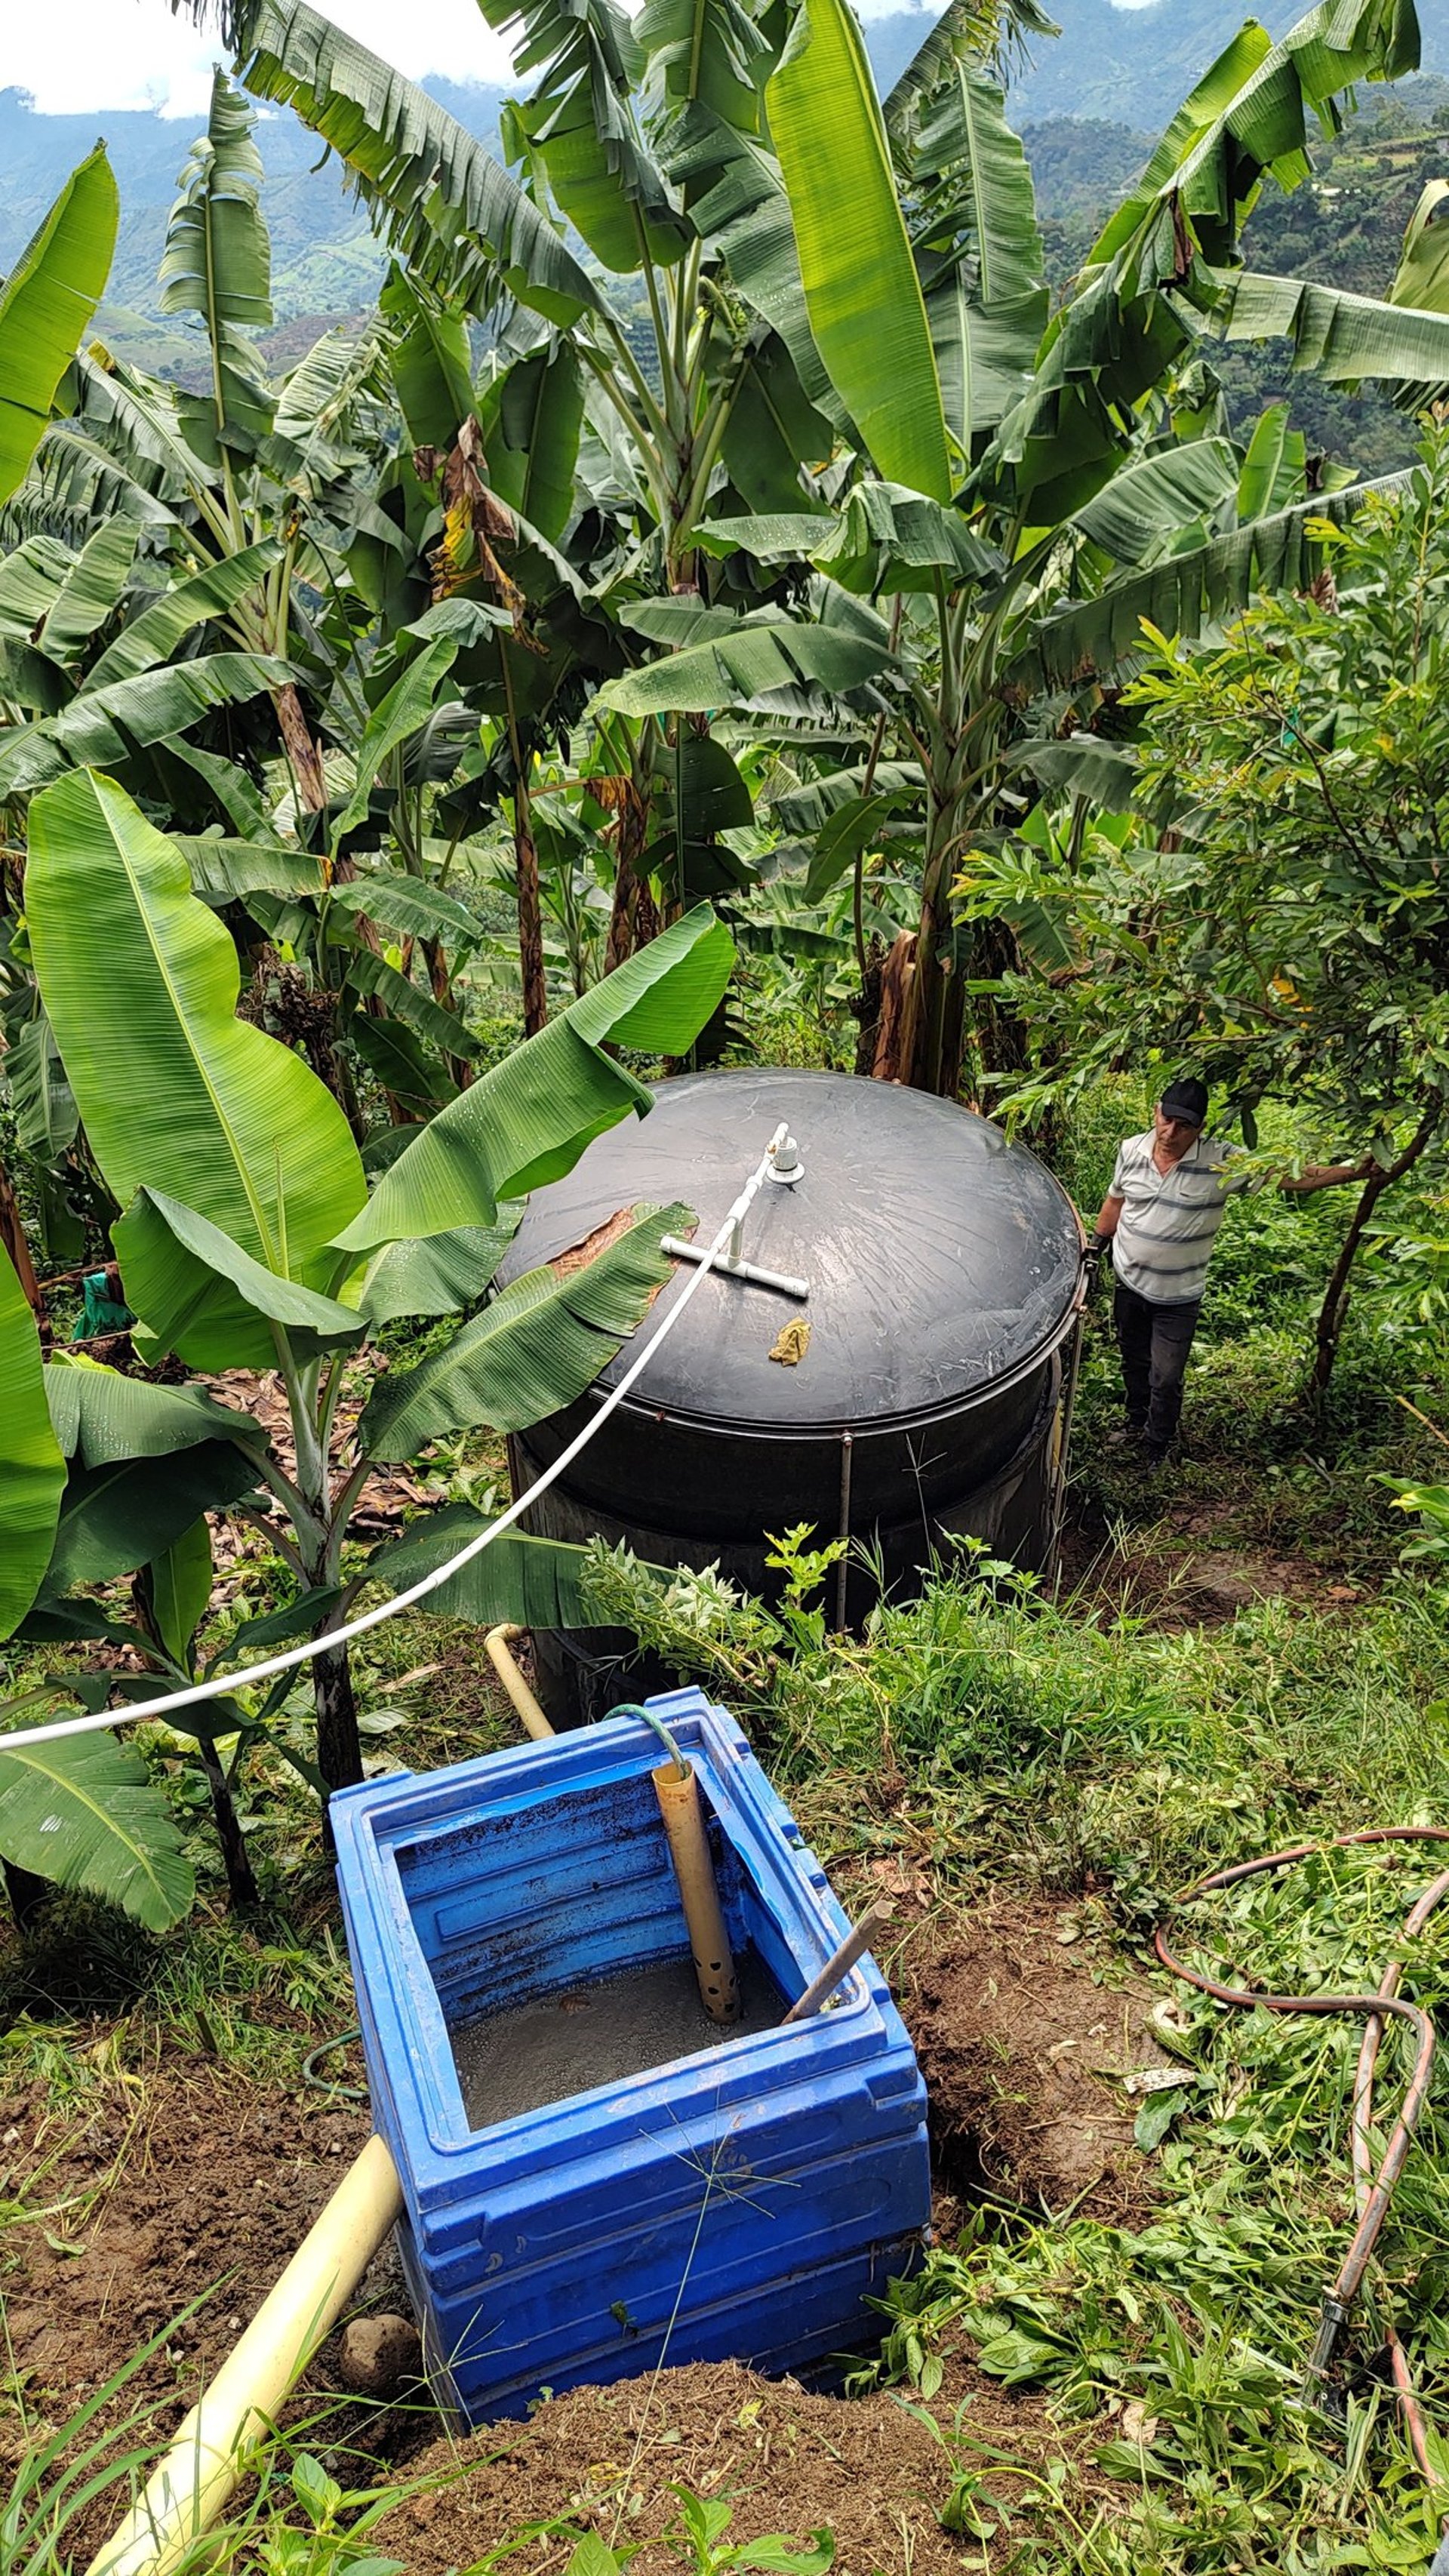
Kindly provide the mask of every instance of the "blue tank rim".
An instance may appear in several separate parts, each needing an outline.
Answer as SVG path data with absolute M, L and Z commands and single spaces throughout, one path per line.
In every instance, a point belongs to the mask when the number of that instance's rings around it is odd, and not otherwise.
M 579 2121 L 586 2114 L 589 2156 L 622 2151 L 647 2113 L 678 2119 L 681 2095 L 695 2096 L 688 2119 L 713 2125 L 768 2093 L 776 2097 L 830 2070 L 889 2060 L 919 2086 L 911 2044 L 878 1965 L 868 1952 L 850 1975 L 846 2000 L 810 2020 L 725 2043 L 706 2059 L 679 2059 L 480 2130 L 468 2128 L 442 2007 L 416 1930 L 395 1855 L 398 1846 L 460 1829 L 472 1814 L 513 1812 L 536 1803 L 547 1781 L 557 1794 L 651 1771 L 660 1760 L 657 1738 L 640 1721 L 624 1718 L 470 1759 L 430 1774 L 392 1773 L 333 1795 L 337 1869 L 375 2120 L 392 2150 L 411 2217 L 448 2205 L 476 2181 L 481 2157 L 488 2161 L 490 2189 L 504 2189 L 580 2152 Z M 693 1756 L 711 1807 L 785 1939 L 804 1990 L 851 1926 L 792 1815 L 770 1785 L 737 1722 L 695 1687 L 655 1696 L 649 1703 Z

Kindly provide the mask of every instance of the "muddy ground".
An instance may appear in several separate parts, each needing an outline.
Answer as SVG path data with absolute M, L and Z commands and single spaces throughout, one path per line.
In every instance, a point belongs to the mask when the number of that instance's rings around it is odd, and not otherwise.
M 229 2349 L 368 2132 L 364 2109 L 244 2081 L 208 2062 L 163 2053 L 144 2074 L 121 2072 L 104 2029 L 94 2041 L 96 2078 L 64 2112 L 35 2092 L 0 2103 L 1 2192 L 34 2213 L 0 2231 L 0 2291 L 15 2376 L 5 2448 L 12 2463 L 41 2427 L 57 2425 L 154 2335 L 158 2346 L 109 2410 L 113 2418 L 147 2401 L 166 2430 Z M 328 2423 L 326 2441 L 362 2456 L 364 2485 L 385 2460 L 402 2482 L 450 2474 L 446 2490 L 405 2499 L 389 2514 L 383 2547 L 418 2576 L 471 2566 L 504 2532 L 561 2518 L 633 2541 L 656 2538 L 678 2513 L 671 2485 L 738 2501 L 735 2539 L 832 2527 L 842 2576 L 927 2576 L 961 2565 L 961 2542 L 940 2526 L 953 2489 L 953 2460 L 927 2421 L 888 2393 L 851 2401 L 761 2379 L 733 2363 L 663 2372 L 653 2382 L 574 2392 L 544 2406 L 533 2420 L 454 2441 L 425 2403 L 348 2409 Z M 1162 2060 L 1148 2030 L 1146 1992 L 1103 1981 L 1118 1972 L 1078 1910 L 1000 1898 L 907 1947 L 897 1981 L 931 2094 L 940 2233 L 949 2237 L 980 2190 L 1058 2212 L 1075 2203 L 1132 2225 L 1150 2203 L 1122 2077 Z M 1030 2463 L 1080 2451 L 1088 2435 L 1063 2436 L 1038 2400 L 1013 2395 L 955 2363 L 931 2410 L 948 2435 L 958 2406 L 973 2434 Z M 336 2338 L 325 2346 L 292 2413 L 310 2415 L 336 2383 Z M 360 2304 L 376 2309 L 404 2304 L 391 2252 L 370 2273 Z M 562 2568 L 568 2546 L 541 2534 L 520 2562 L 528 2571 Z M 111 2499 L 86 2522 L 85 2544 L 99 2545 L 115 2515 Z M 1003 2501 L 1023 2492 L 1020 2478 L 998 2471 Z M 672 2562 L 653 2547 L 638 2558 L 642 2571 Z

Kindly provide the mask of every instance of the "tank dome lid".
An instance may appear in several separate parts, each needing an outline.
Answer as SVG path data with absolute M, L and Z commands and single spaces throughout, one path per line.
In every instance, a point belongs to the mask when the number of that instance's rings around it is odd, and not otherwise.
M 808 1304 L 721 1275 L 706 1280 L 628 1405 L 716 1423 L 803 1430 L 933 1415 L 987 1390 L 1057 1341 L 1077 1290 L 1081 1232 L 1067 1196 L 1043 1164 L 983 1118 L 923 1093 L 844 1075 L 747 1069 L 686 1076 L 660 1084 L 653 1113 L 618 1126 L 594 1142 L 568 1177 L 535 1192 L 501 1274 L 505 1280 L 560 1256 L 632 1203 L 685 1201 L 698 1215 L 697 1240 L 709 1241 L 781 1119 L 798 1141 L 804 1177 L 792 1185 L 766 1183 L 746 1219 L 744 1257 L 811 1283 Z M 783 1324 L 803 1313 L 812 1328 L 803 1361 L 790 1368 L 768 1358 Z M 599 1381 L 608 1386 L 629 1362 L 629 1343 Z M 654 1304 L 655 1317 L 680 1291 L 672 1282 Z

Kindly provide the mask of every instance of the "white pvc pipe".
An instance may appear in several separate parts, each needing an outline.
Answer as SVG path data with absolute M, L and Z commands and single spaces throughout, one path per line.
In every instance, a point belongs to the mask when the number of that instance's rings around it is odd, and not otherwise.
M 402 2195 L 394 2162 L 384 2141 L 374 2134 L 365 2146 L 197 2405 L 188 2413 L 169 2450 L 117 2532 L 92 2560 L 86 2576 L 164 2576 L 213 2522 L 246 2470 L 248 2447 L 269 2431 L 292 2385 L 349 2300 L 402 2210 Z
M 558 1480 L 628 1394 L 679 1319 L 767 1177 L 773 1157 L 789 1133 L 781 1121 L 762 1158 L 731 1207 L 696 1270 L 648 1340 L 587 1422 L 527 1491 L 459 1551 L 408 1588 L 341 1627 L 262 1661 L 212 1676 L 205 1682 L 116 1709 L 0 1734 L 0 1750 L 26 1748 L 167 1715 L 175 1709 L 209 1702 L 239 1683 L 255 1683 L 295 1668 L 322 1652 L 331 1652 L 402 1612 L 438 1588 L 521 1518 L 536 1498 Z
M 770 1289 L 800 1300 L 808 1300 L 810 1290 L 808 1280 L 767 1268 L 737 1257 L 733 1253 L 720 1255 L 673 1236 L 666 1235 L 661 1240 L 661 1249 L 675 1258 L 712 1266 L 718 1274 Z

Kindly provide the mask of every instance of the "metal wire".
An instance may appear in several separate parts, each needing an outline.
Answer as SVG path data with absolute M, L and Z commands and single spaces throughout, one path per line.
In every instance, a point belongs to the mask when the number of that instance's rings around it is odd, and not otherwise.
M 315 2070 L 318 2059 L 361 2039 L 360 2026 L 354 2026 L 318 2044 L 303 2061 L 302 2081 L 312 2088 L 342 2098 L 360 2101 L 367 2099 L 367 2088 L 353 2085 L 317 2074 Z
M 672 1732 L 661 1720 L 644 1705 L 635 1703 L 621 1703 L 607 1711 L 607 1719 L 624 1716 L 639 1720 L 653 1731 L 670 1755 L 675 1765 L 678 1777 L 683 1780 L 689 1776 L 689 1767 Z

